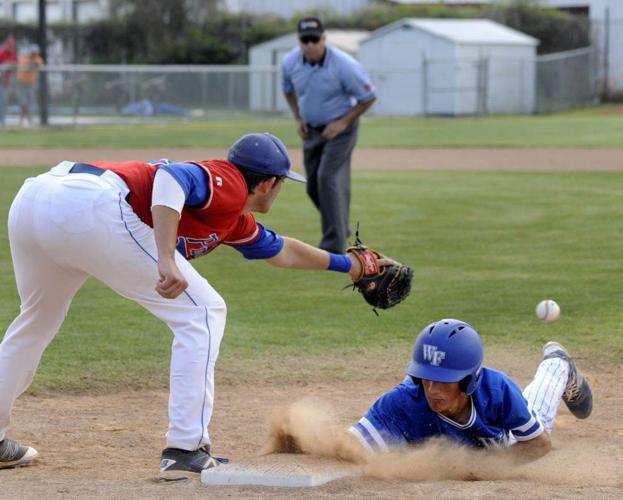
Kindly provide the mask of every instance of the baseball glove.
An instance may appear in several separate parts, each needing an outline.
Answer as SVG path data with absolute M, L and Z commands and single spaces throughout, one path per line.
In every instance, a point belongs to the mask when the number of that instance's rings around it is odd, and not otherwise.
M 393 264 L 380 267 L 377 260 L 384 258 L 382 254 L 363 245 L 357 236 L 355 244 L 347 249 L 347 253 L 351 253 L 355 255 L 362 265 L 362 273 L 353 283 L 353 287 L 359 290 L 366 302 L 372 306 L 376 313 L 376 308 L 385 309 L 392 307 L 403 301 L 410 294 L 413 272 L 409 267 L 397 262 Z

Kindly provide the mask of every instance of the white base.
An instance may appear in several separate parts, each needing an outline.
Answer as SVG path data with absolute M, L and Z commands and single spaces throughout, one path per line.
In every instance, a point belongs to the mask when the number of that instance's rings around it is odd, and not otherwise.
M 352 465 L 346 465 L 337 461 L 328 461 L 320 458 L 301 455 L 285 454 L 276 454 L 224 465 L 205 470 L 201 473 L 201 480 L 204 485 L 255 485 L 277 487 L 309 487 L 318 486 L 340 478 L 357 475 L 356 468 Z

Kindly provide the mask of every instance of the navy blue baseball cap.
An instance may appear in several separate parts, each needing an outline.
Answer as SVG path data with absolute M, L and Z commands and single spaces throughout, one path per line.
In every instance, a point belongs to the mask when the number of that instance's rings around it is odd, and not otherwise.
M 317 17 L 304 17 L 298 21 L 297 26 L 297 31 L 299 38 L 303 36 L 309 35 L 318 36 L 322 36 L 324 32 L 324 28 L 321 20 Z
M 229 162 L 246 169 L 259 173 L 271 176 L 286 177 L 298 182 L 306 182 L 305 177 L 295 172 L 290 169 L 291 165 L 286 147 L 280 139 L 269 133 L 253 133 L 242 136 L 234 143 L 229 150 L 227 158 Z

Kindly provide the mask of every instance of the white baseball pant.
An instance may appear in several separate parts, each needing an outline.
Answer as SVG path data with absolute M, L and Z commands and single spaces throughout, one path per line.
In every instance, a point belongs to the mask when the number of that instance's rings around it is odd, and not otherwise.
M 533 381 L 524 389 L 523 394 L 528 403 L 529 408 L 536 412 L 547 431 L 551 434 L 559 405 L 568 380 L 569 370 L 569 364 L 566 360 L 559 358 L 551 358 L 542 361 L 539 365 L 535 374 Z
M 214 370 L 225 325 L 227 305 L 210 284 L 178 253 L 175 261 L 190 285 L 177 299 L 164 299 L 153 289 L 158 279 L 157 254 L 153 230 L 139 219 L 125 199 L 129 189 L 120 177 L 109 171 L 100 176 L 84 173 L 69 173 L 73 162 L 62 162 L 47 173 L 26 180 L 12 204 L 9 215 L 9 236 L 16 282 L 21 301 L 20 314 L 10 325 L 0 346 L 0 440 L 6 434 L 15 400 L 30 385 L 44 350 L 60 328 L 75 294 L 89 275 L 97 278 L 121 295 L 138 303 L 167 324 L 174 334 L 170 370 L 169 424 L 167 435 L 167 447 L 194 450 L 209 443 L 208 425 L 212 414 L 214 394 Z

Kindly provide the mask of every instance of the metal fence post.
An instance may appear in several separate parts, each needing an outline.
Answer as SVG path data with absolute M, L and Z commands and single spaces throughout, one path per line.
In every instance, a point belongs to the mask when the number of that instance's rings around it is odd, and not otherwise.
M 421 108 L 422 106 L 421 114 L 425 116 L 428 114 L 428 61 L 425 53 L 422 53 L 422 69 L 421 102 Z
M 227 102 L 228 108 L 231 112 L 233 108 L 233 86 L 234 82 L 233 75 L 234 77 L 233 72 L 229 71 L 228 74 L 227 96 Z
M 476 84 L 477 91 L 477 114 L 482 115 L 488 115 L 488 106 L 487 101 L 489 80 L 488 75 L 489 59 L 486 57 L 480 57 L 477 64 L 477 86 Z
M 606 5 L 604 15 L 604 48 L 603 53 L 604 59 L 603 63 L 604 67 L 604 71 L 603 88 L 602 93 L 604 98 L 608 100 L 610 92 L 609 83 L 609 62 L 610 40 L 610 13 L 609 9 Z
M 43 58 L 44 64 L 48 64 L 47 55 L 47 29 L 46 6 L 46 0 L 39 0 L 38 5 L 39 22 L 38 33 L 38 39 L 41 57 Z M 39 103 L 40 123 L 43 127 L 48 125 L 48 77 L 47 70 L 45 69 L 39 73 Z
M 207 101 L 207 74 L 204 70 L 201 75 L 201 109 L 207 114 L 208 110 Z

